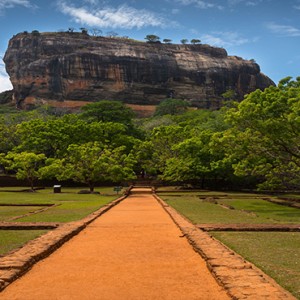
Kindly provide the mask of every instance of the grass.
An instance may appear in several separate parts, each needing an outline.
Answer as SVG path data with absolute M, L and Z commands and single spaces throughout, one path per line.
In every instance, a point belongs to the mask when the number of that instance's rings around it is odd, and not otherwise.
M 35 211 L 41 208 L 43 208 L 38 206 L 22 207 L 3 206 L 1 207 L 0 208 L 0 222 L 3 221 L 14 221 L 16 220 L 12 220 L 12 218 L 24 215 L 30 212 Z
M 19 112 L 16 108 L 11 106 L 12 105 L 3 104 L 1 105 L 0 106 L 0 115 L 3 114 L 3 115 L 6 114 L 13 113 L 17 114 Z
M 28 204 L 33 205 L 28 207 L 14 206 L 0 206 L 0 221 L 13 221 L 9 219 L 18 216 L 22 217 L 12 222 L 69 222 L 79 220 L 120 196 L 114 192 L 112 187 L 108 188 L 102 188 L 95 189 L 102 194 L 78 194 L 79 188 L 63 188 L 61 193 L 53 193 L 53 190 L 49 188 L 35 192 L 20 192 L 24 187 L 16 188 L 0 188 L 0 204 Z M 47 232 L 42 230 L 0 230 L 0 256 L 23 245 L 27 242 Z M 26 217 L 24 215 L 30 212 L 38 210 L 40 208 L 45 208 L 45 206 L 38 206 L 42 204 L 47 204 L 51 205 L 56 204 L 57 206 L 50 207 L 46 210 Z
M 102 206 L 108 203 L 115 198 L 107 196 L 102 196 L 101 199 L 91 199 L 78 201 L 60 201 L 60 205 L 49 209 L 41 213 L 31 215 L 31 216 L 21 218 L 15 221 L 18 222 L 69 222 L 81 219 L 93 212 Z
M 15 188 L 8 192 L 3 192 L 7 189 L 0 189 L 0 204 L 30 204 L 38 206 L 40 204 L 56 204 L 59 206 L 51 207 L 45 211 L 40 213 L 25 217 L 15 220 L 18 222 L 69 222 L 81 219 L 104 205 L 117 198 L 118 196 L 113 190 L 113 188 L 99 188 L 101 195 L 93 194 L 76 194 L 81 189 L 75 188 L 64 188 L 62 193 L 53 193 L 52 189 L 39 190 L 33 193 L 29 192 L 16 192 L 23 188 Z M 24 215 L 25 213 L 37 209 L 32 207 L 14 207 L 0 206 L 0 219 L 5 220 L 10 217 L 17 215 L 17 216 Z
M 258 195 L 235 193 L 229 193 L 226 197 L 224 193 L 210 192 L 199 193 L 181 192 L 180 194 L 176 193 L 162 193 L 160 196 L 169 204 L 179 211 L 194 223 L 219 223 L 223 224 L 234 223 L 247 223 L 251 224 L 258 223 L 269 223 L 267 224 L 283 223 L 300 224 L 300 216 L 299 209 L 284 206 L 276 204 L 260 199 Z M 215 200 L 220 204 L 224 204 L 225 206 L 218 205 L 200 198 L 201 197 L 212 197 L 214 196 L 219 198 Z M 225 207 L 231 207 L 235 209 L 229 209 Z
M 280 198 L 292 198 L 298 200 L 300 200 L 300 194 L 282 194 L 277 196 Z
M 300 232 L 215 232 L 211 233 L 211 234 L 249 261 L 253 263 L 278 282 L 282 286 L 289 291 L 300 300 Z
M 242 211 L 252 212 L 266 220 L 268 220 L 273 223 L 273 222 L 280 223 L 291 223 L 300 224 L 300 213 L 299 209 L 294 208 L 280 205 L 273 203 L 260 199 L 251 199 L 244 198 L 246 199 L 230 199 L 218 201 L 220 203 L 232 206 L 233 207 L 238 210 L 244 210 Z
M 46 230 L 1 230 L 0 233 L 0 255 L 2 255 L 6 254 L 14 249 L 16 249 L 20 247 L 29 241 L 38 237 L 47 232 Z
M 267 224 L 278 224 L 283 223 L 296 224 L 300 224 L 300 209 L 289 207 L 269 202 L 263 199 L 266 195 L 239 193 L 199 192 L 190 192 L 178 192 L 162 193 L 159 195 L 169 204 L 189 219 L 195 224 L 204 223 L 210 223 L 231 224 L 235 223 L 244 224 L 258 223 Z M 274 279 L 282 286 L 300 300 L 300 232 L 221 232 L 210 232 L 213 236 L 254 264 Z M 288 197 L 298 199 L 291 193 Z M 217 201 L 218 205 L 213 203 L 208 200 Z M 269 199 L 273 196 L 267 196 Z M 230 207 L 235 209 L 228 209 Z

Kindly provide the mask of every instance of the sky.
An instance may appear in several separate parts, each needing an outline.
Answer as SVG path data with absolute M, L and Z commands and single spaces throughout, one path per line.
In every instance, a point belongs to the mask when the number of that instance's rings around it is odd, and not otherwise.
M 229 55 L 239 56 L 245 59 L 253 59 L 261 66 L 261 71 L 272 79 L 275 83 L 288 76 L 295 78 L 300 75 L 300 0 L 173 0 L 130 0 L 126 1 L 116 0 L 56 0 L 52 1 L 42 0 L 0 0 L 0 92 L 12 88 L 2 60 L 10 38 L 19 32 L 36 30 L 43 32 L 65 31 L 73 27 L 77 32 L 82 28 L 97 31 L 101 30 L 104 36 L 113 31 L 120 36 L 127 36 L 134 39 L 144 41 L 146 35 L 151 34 L 159 36 L 161 40 L 166 39 L 171 39 L 173 43 L 180 43 L 180 39 L 200 39 L 202 43 L 225 48 Z

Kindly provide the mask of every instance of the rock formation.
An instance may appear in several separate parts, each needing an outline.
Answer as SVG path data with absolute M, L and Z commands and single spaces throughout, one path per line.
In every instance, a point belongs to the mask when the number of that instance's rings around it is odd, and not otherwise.
M 120 38 L 93 37 L 83 33 L 42 33 L 36 32 L 28 33 L 24 32 L 16 35 L 10 41 L 4 59 L 7 71 L 13 84 L 14 98 L 18 105 L 24 105 L 49 102 L 68 106 L 68 103 L 106 99 L 111 100 L 120 100 L 128 104 L 155 105 L 164 99 L 172 97 L 180 99 L 186 99 L 196 106 L 206 108 L 219 108 L 222 99 L 221 94 L 229 90 L 234 90 L 238 99 L 242 99 L 245 94 L 258 89 L 263 89 L 274 84 L 270 79 L 261 73 L 259 65 L 254 62 L 234 56 L 228 56 L 226 50 L 206 45 L 183 45 L 140 42 L 128 39 Z

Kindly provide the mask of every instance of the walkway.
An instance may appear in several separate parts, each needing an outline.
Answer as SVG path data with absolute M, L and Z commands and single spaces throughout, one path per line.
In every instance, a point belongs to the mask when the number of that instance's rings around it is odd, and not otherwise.
M 135 193 L 93 222 L 84 230 L 46 259 L 38 263 L 24 276 L 7 287 L 0 295 L 0 299 L 45 300 L 97 299 L 101 300 L 168 299 L 176 300 L 181 299 L 220 300 L 229 298 L 222 288 L 218 285 L 208 270 L 204 261 L 192 248 L 169 216 L 153 196 L 145 190 L 139 189 L 139 193 Z

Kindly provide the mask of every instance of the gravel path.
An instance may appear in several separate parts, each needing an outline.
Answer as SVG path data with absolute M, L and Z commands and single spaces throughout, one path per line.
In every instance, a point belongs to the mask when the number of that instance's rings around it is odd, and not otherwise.
M 207 268 L 204 260 L 193 249 L 169 216 L 153 196 L 147 190 L 139 189 L 122 202 L 93 222 L 84 230 L 46 259 L 36 264 L 29 272 L 6 288 L 0 295 L 0 299 L 44 300 L 91 299 L 111 300 L 118 299 L 126 300 L 167 299 L 188 299 L 215 300 L 230 299 L 226 293 L 217 283 Z

